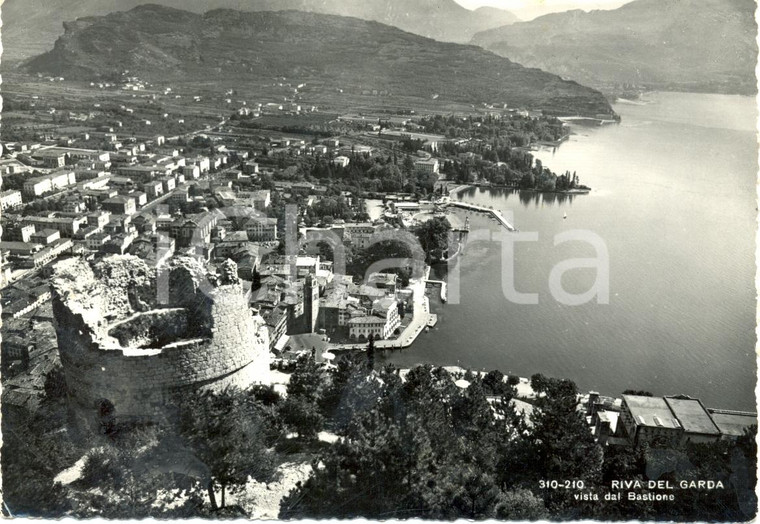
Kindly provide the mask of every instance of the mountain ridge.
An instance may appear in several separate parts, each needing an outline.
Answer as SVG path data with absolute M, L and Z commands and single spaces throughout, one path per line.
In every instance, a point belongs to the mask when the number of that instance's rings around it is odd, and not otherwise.
M 219 80 L 242 81 L 281 77 L 298 78 L 300 82 L 313 82 L 355 92 L 366 89 L 419 98 L 438 98 L 465 103 L 503 102 L 513 106 L 545 109 L 554 113 L 612 114 L 611 107 L 601 93 L 536 69 L 528 69 L 475 46 L 439 42 L 372 21 L 298 11 L 252 12 L 218 9 L 202 15 L 152 4 L 100 17 L 87 17 L 66 24 L 66 33 L 57 40 L 52 50 L 31 60 L 27 65 L 28 71 L 85 80 L 112 77 L 126 71 L 150 81 L 168 83 L 213 76 Z
M 477 33 L 470 42 L 530 67 L 537 67 L 603 90 L 615 84 L 632 84 L 657 89 L 710 91 L 749 94 L 756 92 L 754 68 L 757 56 L 757 27 L 754 20 L 755 3 L 750 0 L 636 0 L 613 10 L 582 11 L 578 10 L 547 14 L 532 20 Z
M 485 11 L 466 9 L 452 0 L 387 0 L 367 2 L 363 0 L 52 0 L 5 0 L 2 6 L 4 59 L 14 61 L 23 60 L 48 50 L 63 32 L 63 22 L 86 16 L 102 16 L 115 11 L 126 11 L 143 4 L 154 3 L 197 13 L 201 13 L 218 8 L 227 8 L 245 11 L 301 10 L 326 14 L 349 16 L 386 23 L 417 34 L 444 41 L 467 43 L 476 32 L 514 22 L 518 18 L 508 11 L 497 9 Z

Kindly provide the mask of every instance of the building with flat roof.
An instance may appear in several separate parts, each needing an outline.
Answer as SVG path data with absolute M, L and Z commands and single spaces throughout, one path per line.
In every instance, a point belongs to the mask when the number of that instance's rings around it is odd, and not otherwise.
M 664 399 L 679 422 L 683 429 L 682 441 L 687 442 L 700 443 L 713 442 L 719 440 L 720 436 L 720 431 L 710 416 L 706 409 L 699 400 L 686 397 L 665 397 Z
M 680 440 L 683 429 L 665 400 L 661 397 L 653 397 L 633 395 L 623 395 L 623 400 L 621 412 L 621 419 L 628 435 L 630 443 L 634 445 L 640 445 L 646 442 L 650 443 L 656 439 L 663 439 L 672 444 L 677 444 Z
M 732 412 L 723 412 L 719 410 L 708 410 L 699 400 L 686 396 L 657 397 L 633 395 L 623 395 L 620 418 L 626 431 L 628 441 L 633 445 L 640 445 L 644 443 L 650 443 L 656 439 L 672 445 L 691 443 L 705 443 L 714 442 L 722 438 L 735 438 L 743 432 L 744 428 L 757 423 L 757 415 L 746 413 L 737 416 Z
M 744 435 L 745 429 L 758 424 L 758 418 L 756 413 L 734 411 L 715 409 L 709 409 L 710 415 L 712 420 L 720 431 L 722 439 L 730 440 L 734 440 Z

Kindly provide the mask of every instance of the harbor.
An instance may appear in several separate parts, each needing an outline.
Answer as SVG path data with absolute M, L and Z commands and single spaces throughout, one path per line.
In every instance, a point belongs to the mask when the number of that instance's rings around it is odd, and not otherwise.
M 502 211 L 519 230 L 539 232 L 539 241 L 516 244 L 514 270 L 517 290 L 539 294 L 539 304 L 525 308 L 507 301 L 502 292 L 502 249 L 498 243 L 474 242 L 473 232 L 457 265 L 460 281 L 459 305 L 453 305 L 453 288 L 448 289 L 449 303 L 440 305 L 436 293 L 430 294 L 432 312 L 440 315 L 437 327 L 414 344 L 410 351 L 396 352 L 385 360 L 402 367 L 424 362 L 449 366 L 461 360 L 463 367 L 509 370 L 520 377 L 540 372 L 548 376 L 571 377 L 581 389 L 612 396 L 630 387 L 658 394 L 677 392 L 701 398 L 707 405 L 746 411 L 753 411 L 756 376 L 755 333 L 754 248 L 735 247 L 753 245 L 756 204 L 754 179 L 757 159 L 743 153 L 756 142 L 752 119 L 744 117 L 754 102 L 748 98 L 660 93 L 651 95 L 657 104 L 615 106 L 623 116 L 623 125 L 595 127 L 573 136 L 555 152 L 545 149 L 536 155 L 544 165 L 559 172 L 574 168 L 594 190 L 585 197 L 560 199 L 559 195 L 449 183 L 451 199 Z M 572 307 L 559 306 L 548 290 L 547 279 L 557 261 L 590 256 L 588 243 L 570 242 L 554 247 L 555 236 L 572 229 L 588 229 L 604 239 L 610 254 L 611 295 L 609 305 L 588 304 Z M 472 231 L 498 226 L 487 214 L 449 208 L 463 219 L 469 214 Z M 566 289 L 587 290 L 593 273 L 566 272 Z M 714 192 L 713 181 L 715 172 L 723 173 L 731 190 Z M 718 215 L 736 226 L 722 231 L 710 229 Z M 716 119 L 723 127 L 738 128 L 728 137 L 714 132 Z M 714 104 L 731 102 L 728 112 L 719 114 L 710 113 Z M 430 279 L 447 280 L 446 267 L 436 267 Z M 612 362 L 626 374 L 608 374 Z M 663 281 L 674 292 L 661 296 Z M 651 351 L 656 345 L 667 345 L 668 351 Z M 670 192 L 656 191 L 666 181 Z M 717 369 L 705 362 L 719 362 Z M 626 326 L 623 332 L 611 326 Z
M 448 299 L 448 291 L 447 284 L 444 279 L 430 278 L 430 266 L 419 280 L 411 280 L 410 285 L 413 291 L 413 319 L 396 338 L 390 339 L 380 339 L 374 341 L 374 348 L 382 352 L 386 350 L 397 351 L 410 347 L 424 331 L 428 331 L 438 326 L 439 322 L 438 314 L 431 313 L 430 299 L 426 291 L 437 292 L 441 304 L 445 304 Z M 471 203 L 446 200 L 444 204 L 436 203 L 442 208 L 449 210 L 444 214 L 451 225 L 451 232 L 457 235 L 455 252 L 446 258 L 444 262 L 449 262 L 463 254 L 466 236 L 470 229 L 470 218 L 463 220 L 452 211 L 456 209 L 461 209 L 466 211 L 485 214 L 512 233 L 518 230 L 499 210 Z M 350 343 L 337 342 L 328 344 L 329 351 L 338 354 L 349 351 L 366 351 L 368 346 L 367 342 Z M 420 223 L 430 219 L 440 214 L 429 211 L 424 211 L 410 217 L 412 223 Z M 461 186 L 451 191 L 452 194 L 467 186 Z
M 489 214 L 508 230 L 513 232 L 518 231 L 503 215 L 500 211 L 482 206 L 465 202 L 457 201 L 453 201 L 448 204 L 449 206 L 464 209 L 470 211 L 480 212 Z

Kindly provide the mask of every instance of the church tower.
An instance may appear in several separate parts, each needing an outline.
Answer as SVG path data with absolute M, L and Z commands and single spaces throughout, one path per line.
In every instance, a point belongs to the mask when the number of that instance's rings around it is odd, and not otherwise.
M 319 285 L 315 276 L 311 274 L 308 274 L 305 279 L 304 290 L 304 307 L 305 327 L 307 332 L 313 333 L 316 328 L 319 312 Z

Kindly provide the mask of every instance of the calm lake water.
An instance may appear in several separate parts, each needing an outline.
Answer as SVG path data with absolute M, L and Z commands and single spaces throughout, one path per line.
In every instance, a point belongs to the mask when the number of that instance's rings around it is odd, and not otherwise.
M 515 282 L 518 291 L 539 293 L 539 305 L 519 305 L 508 302 L 501 291 L 502 267 L 500 243 L 471 241 L 459 263 L 461 282 L 461 304 L 432 304 L 440 319 L 437 328 L 419 338 L 413 347 L 386 358 L 403 367 L 426 362 L 508 372 L 527 377 L 536 372 L 575 380 L 581 389 L 616 395 L 629 388 L 648 390 L 655 394 L 686 394 L 700 398 L 707 406 L 755 411 L 755 252 L 757 162 L 754 100 L 748 97 L 674 93 L 649 94 L 646 105 L 618 104 L 614 108 L 622 117 L 622 124 L 599 128 L 577 127 L 571 139 L 555 150 L 540 151 L 536 156 L 553 171 L 575 170 L 592 193 L 573 197 L 470 188 L 460 193 L 457 198 L 513 213 L 515 225 L 523 232 L 537 232 L 540 240 L 515 244 Z M 549 275 L 553 266 L 562 260 L 595 256 L 592 246 L 579 241 L 553 246 L 555 234 L 572 229 L 591 230 L 604 240 L 610 256 L 610 303 L 569 306 L 558 303 L 549 292 Z M 595 270 L 577 269 L 564 274 L 563 283 L 568 292 L 583 293 L 593 281 Z M 472 227 L 499 231 L 497 224 L 481 215 L 471 214 Z

